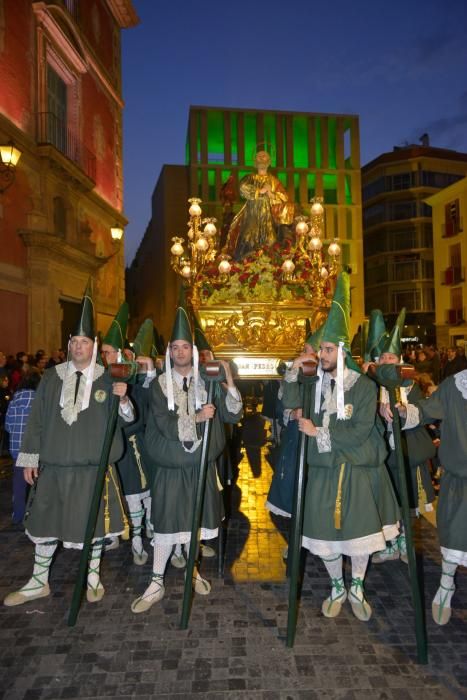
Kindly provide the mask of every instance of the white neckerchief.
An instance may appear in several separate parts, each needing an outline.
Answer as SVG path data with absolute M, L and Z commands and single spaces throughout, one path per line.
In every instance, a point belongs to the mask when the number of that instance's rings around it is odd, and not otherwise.
M 176 374 L 181 377 L 171 366 L 170 349 L 170 344 L 169 342 L 166 352 L 166 360 L 165 364 L 166 370 L 166 387 L 168 407 L 169 410 L 175 410 L 175 406 L 173 386 L 173 382 Z M 193 344 L 193 365 L 192 372 L 195 385 L 195 406 L 196 410 L 200 409 L 202 405 L 199 389 L 199 373 L 198 369 L 199 363 L 199 356 L 197 347 Z M 183 376 L 179 384 L 181 388 L 183 381 Z
M 95 340 L 91 362 L 86 369 L 80 370 L 85 378 L 85 382 L 80 382 L 75 402 L 76 372 L 78 371 L 74 364 L 68 356 L 67 362 L 56 366 L 56 370 L 58 375 L 62 381 L 62 385 L 59 403 L 62 409 L 61 414 L 64 421 L 69 425 L 76 421 L 79 413 L 87 409 L 89 405 L 93 381 L 104 373 L 104 368 L 96 364 L 97 350 L 97 343 Z

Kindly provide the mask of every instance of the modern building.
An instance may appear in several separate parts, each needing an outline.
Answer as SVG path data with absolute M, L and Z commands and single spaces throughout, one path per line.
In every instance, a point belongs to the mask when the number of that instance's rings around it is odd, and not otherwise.
M 373 308 L 380 308 L 385 316 L 388 326 L 392 326 L 401 308 L 407 307 L 407 325 L 405 337 L 415 342 L 428 343 L 436 342 L 435 323 L 435 281 L 431 208 L 425 200 L 437 191 L 463 178 L 467 172 L 467 154 L 445 149 L 430 147 L 426 135 L 421 145 L 409 145 L 381 155 L 362 167 L 363 219 L 365 270 L 365 309 L 367 316 Z
M 284 186 L 297 214 L 308 213 L 310 199 L 315 196 L 324 196 L 326 236 L 328 242 L 338 236 L 342 251 L 341 261 L 351 268 L 353 324 L 357 328 L 363 314 L 363 273 L 359 125 L 358 116 L 191 106 L 189 114 L 185 166 L 164 166 L 154 192 L 152 203 L 152 217 L 138 251 L 127 273 L 127 293 L 131 311 L 133 332 L 145 317 L 151 317 L 164 336 L 170 331 L 177 295 L 178 280 L 170 267 L 171 238 L 176 235 L 184 237 L 187 229 L 187 197 L 194 196 L 201 198 L 203 214 L 217 218 L 219 227 L 223 228 L 242 205 L 238 192 L 238 184 L 242 177 L 253 170 L 256 151 L 262 148 L 271 154 L 271 170 Z M 230 192 L 236 193 L 234 204 L 223 195 L 224 186 L 228 181 Z
M 465 275 L 467 260 L 467 177 L 443 189 L 425 200 L 432 209 L 434 265 L 434 281 L 436 312 L 435 320 L 438 346 L 450 346 L 467 342 L 467 280 Z
M 93 277 L 98 329 L 105 331 L 125 294 L 123 246 L 112 241 L 110 227 L 123 228 L 126 222 L 123 215 L 121 53 L 121 30 L 135 25 L 138 20 L 131 0 L 55 1 L 6 0 L 0 3 L 0 146 L 12 144 L 23 153 L 10 178 L 3 160 L 0 166 L 0 268 L 0 346 L 5 352 L 48 350 L 63 346 L 74 320 L 88 277 Z

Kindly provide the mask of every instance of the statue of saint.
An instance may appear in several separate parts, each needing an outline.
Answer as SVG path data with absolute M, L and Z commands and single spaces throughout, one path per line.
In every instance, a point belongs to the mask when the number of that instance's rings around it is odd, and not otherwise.
M 293 223 L 294 205 L 288 201 L 286 190 L 276 177 L 267 172 L 271 161 L 269 154 L 265 150 L 256 152 L 255 161 L 257 172 L 245 176 L 240 182 L 240 194 L 247 202 L 233 219 L 228 233 L 226 245 L 227 252 L 237 261 L 241 260 L 252 251 L 271 246 L 278 240 L 279 227 Z

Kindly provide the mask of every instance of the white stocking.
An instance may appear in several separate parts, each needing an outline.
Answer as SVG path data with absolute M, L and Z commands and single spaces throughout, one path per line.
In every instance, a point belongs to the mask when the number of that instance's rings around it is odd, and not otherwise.
M 172 552 L 172 545 L 163 545 L 157 544 L 154 548 L 153 571 L 151 577 L 151 582 L 141 597 L 143 599 L 151 603 L 151 597 L 160 591 L 164 584 L 164 576 L 167 563 Z
M 433 601 L 444 608 L 451 608 L 451 600 L 455 590 L 454 577 L 458 564 L 447 560 L 442 556 L 442 573 L 439 587 Z
M 102 539 L 94 541 L 91 547 L 88 568 L 87 587 L 95 591 L 100 587 L 100 573 L 99 573 L 104 540 Z
M 322 557 L 321 558 L 331 579 L 332 586 L 331 599 L 334 600 L 341 597 L 345 589 L 344 587 L 343 574 L 343 568 L 342 555 L 339 554 L 333 557 L 326 558 Z
M 138 493 L 137 495 L 129 495 L 125 497 L 128 504 L 128 510 L 131 523 L 132 549 L 138 554 L 142 554 L 143 550 L 142 535 L 142 526 L 143 518 L 145 513 L 141 501 L 141 497 Z
M 45 586 L 48 582 L 50 566 L 54 554 L 57 547 L 58 541 L 54 540 L 44 544 L 36 544 L 35 549 L 35 556 L 33 572 L 32 576 L 28 582 L 19 591 L 26 597 L 37 594 L 37 591 Z
M 363 583 L 369 559 L 369 555 L 356 555 L 351 557 L 352 569 L 352 577 L 351 590 L 352 594 L 362 602 L 364 600 L 363 587 Z

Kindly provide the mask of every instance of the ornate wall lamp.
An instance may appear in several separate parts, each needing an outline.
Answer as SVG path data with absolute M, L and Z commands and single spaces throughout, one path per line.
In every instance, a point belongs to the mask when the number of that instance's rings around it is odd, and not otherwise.
M 0 193 L 4 193 L 13 182 L 15 178 L 16 167 L 21 156 L 21 151 L 14 146 L 13 142 L 10 142 L 5 145 L 0 145 Z

